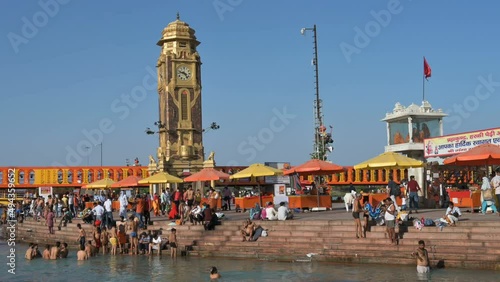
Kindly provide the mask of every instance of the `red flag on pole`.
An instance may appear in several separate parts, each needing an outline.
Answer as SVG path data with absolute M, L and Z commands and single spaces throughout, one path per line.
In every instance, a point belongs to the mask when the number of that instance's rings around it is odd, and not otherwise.
M 431 77 L 431 73 L 432 71 L 424 56 L 424 75 L 425 79 L 429 79 L 427 78 Z

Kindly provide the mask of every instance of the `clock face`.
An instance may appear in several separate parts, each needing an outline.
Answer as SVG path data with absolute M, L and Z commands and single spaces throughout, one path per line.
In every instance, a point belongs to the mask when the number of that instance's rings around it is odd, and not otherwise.
M 181 80 L 185 81 L 190 79 L 192 75 L 191 74 L 191 70 L 186 66 L 181 66 L 177 68 L 177 77 Z

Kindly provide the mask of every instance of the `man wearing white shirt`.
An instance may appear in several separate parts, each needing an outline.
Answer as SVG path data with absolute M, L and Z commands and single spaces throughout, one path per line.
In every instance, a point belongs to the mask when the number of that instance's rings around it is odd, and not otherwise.
M 121 219 L 122 223 L 127 217 L 128 200 L 127 196 L 124 191 L 121 191 L 121 194 L 119 198 L 120 206 L 119 215 Z
M 495 192 L 497 199 L 498 204 L 500 205 L 500 168 L 499 166 L 496 170 L 496 176 L 492 178 L 491 183 L 492 188 L 495 189 Z M 500 206 L 499 206 L 497 210 L 500 210 Z
M 101 223 L 102 225 L 102 218 L 104 213 L 104 209 L 100 204 L 100 202 L 96 203 L 94 203 L 94 209 L 93 207 L 92 211 L 95 217 L 95 221 L 99 220 Z
M 278 219 L 278 215 L 276 210 L 274 209 L 274 205 L 271 203 L 270 202 L 266 209 L 266 216 L 268 220 L 276 220 Z
M 161 255 L 161 244 L 162 240 L 160 235 L 157 233 L 156 233 L 152 240 L 149 244 L 149 255 L 151 255 L 154 253 L 151 251 L 155 250 L 158 250 L 158 255 Z
M 278 220 L 285 220 L 293 218 L 293 214 L 290 213 L 288 209 L 285 205 L 285 202 L 280 202 L 280 206 L 278 209 Z
M 453 202 L 450 202 L 445 214 L 445 216 L 449 221 L 451 226 L 456 226 L 456 222 L 458 222 L 458 217 L 460 217 L 462 215 L 460 209 L 457 207 L 455 207 Z
M 104 209 L 105 211 L 104 216 L 104 220 L 103 224 L 106 228 L 110 229 L 112 225 L 113 218 L 112 211 L 112 202 L 110 197 L 109 195 L 104 203 Z
M 167 194 L 165 190 L 162 190 L 162 192 L 160 198 L 160 203 L 162 215 L 164 215 L 166 210 L 167 205 L 169 200 L 169 196 Z

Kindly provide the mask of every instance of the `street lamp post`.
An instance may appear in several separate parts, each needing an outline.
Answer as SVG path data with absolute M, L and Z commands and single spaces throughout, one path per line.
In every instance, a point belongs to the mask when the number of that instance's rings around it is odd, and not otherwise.
M 100 146 L 100 165 L 102 168 L 103 164 L 103 144 L 101 141 L 101 143 L 96 145 L 96 146 Z
M 89 166 L 90 153 L 89 152 L 90 148 L 89 146 L 85 146 L 84 148 L 87 154 L 87 166 Z
M 317 38 L 317 29 L 315 24 L 312 28 L 302 28 L 300 33 L 304 36 L 307 30 L 313 31 L 314 47 L 314 55 L 313 64 L 315 67 L 315 102 L 314 106 L 315 130 L 315 134 L 314 149 L 312 155 L 311 153 L 312 158 L 316 159 L 325 160 L 326 158 L 325 144 L 322 136 L 321 135 L 321 128 L 323 124 L 322 108 L 319 93 L 319 74 L 318 61 Z

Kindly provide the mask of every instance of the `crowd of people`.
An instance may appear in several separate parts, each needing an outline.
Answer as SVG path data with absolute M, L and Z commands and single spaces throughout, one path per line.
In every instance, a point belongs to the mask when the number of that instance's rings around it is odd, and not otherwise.
M 30 243 L 28 248 L 25 254 L 25 259 L 30 260 L 37 258 L 41 258 L 49 260 L 54 260 L 62 258 L 67 258 L 69 251 L 67 243 L 64 242 L 62 243 L 58 241 L 54 246 L 47 244 L 43 252 L 41 253 L 38 248 L 38 244 Z

